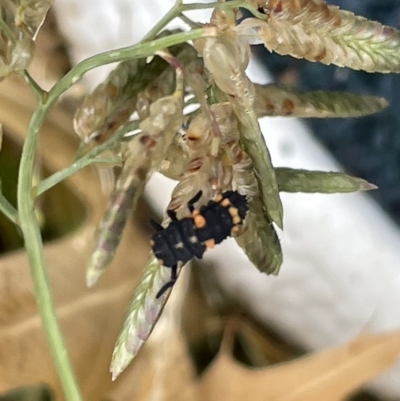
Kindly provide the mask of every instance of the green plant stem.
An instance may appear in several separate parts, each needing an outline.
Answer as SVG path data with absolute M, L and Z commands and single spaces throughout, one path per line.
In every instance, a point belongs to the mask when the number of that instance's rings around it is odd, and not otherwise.
M 19 225 L 18 213 L 17 211 L 7 199 L 0 192 L 0 210 L 8 219 L 14 223 L 14 224 Z
M 268 17 L 265 14 L 261 13 L 255 8 L 251 6 L 243 0 L 235 0 L 221 3 L 195 3 L 185 4 L 181 6 L 181 11 L 188 11 L 213 8 L 226 9 L 241 8 L 246 9 L 253 14 L 256 18 L 264 20 Z
M 185 15 L 186 14 L 180 13 L 178 16 L 178 18 L 182 20 L 182 22 L 186 23 L 190 28 L 195 29 L 200 27 L 202 25 L 199 23 L 197 23 L 192 20 Z
M 39 103 L 43 101 L 47 95 L 47 91 L 46 93 L 37 83 L 28 72 L 27 70 L 21 70 L 17 72 L 25 81 L 30 87 L 31 89 L 34 93 Z
M 16 43 L 16 39 L 14 35 L 14 34 L 10 28 L 1 17 L 0 19 L 0 31 L 3 31 L 6 36 L 15 47 Z
M 18 178 L 18 208 L 20 219 L 20 226 L 24 237 L 25 247 L 28 257 L 35 290 L 37 304 L 47 339 L 61 383 L 67 401 L 78 401 L 82 399 L 66 349 L 61 331 L 57 320 L 55 308 L 53 304 L 48 276 L 45 267 L 43 251 L 43 245 L 39 228 L 34 211 L 34 199 L 32 195 L 32 186 L 34 157 L 37 145 L 39 129 L 45 117 L 47 107 L 40 104 L 33 115 L 28 128 L 28 134 L 23 147 Z
M 130 60 L 137 58 L 143 58 L 154 55 L 158 51 L 182 43 L 204 37 L 215 37 L 218 31 L 213 27 L 207 27 L 186 32 L 182 32 L 172 35 L 144 43 L 140 43 L 132 46 L 109 51 L 93 56 L 79 63 L 73 68 L 57 83 L 53 87 L 49 92 L 47 104 L 52 104 L 63 93 L 75 83 L 87 72 L 101 65 Z
M 191 20 L 181 13 L 185 11 L 190 11 L 203 9 L 218 8 L 223 9 L 242 8 L 246 9 L 250 12 L 256 17 L 263 20 L 267 18 L 266 14 L 261 13 L 255 8 L 251 6 L 242 0 L 232 1 L 220 3 L 199 3 L 183 4 L 181 0 L 177 0 L 173 7 L 167 13 L 145 36 L 142 40 L 141 43 L 147 42 L 148 40 L 152 40 L 167 24 L 173 20 L 178 17 L 185 21 L 189 26 L 194 27 L 190 24 Z
M 181 13 L 182 9 L 182 0 L 177 0 L 174 5 L 162 19 L 148 32 L 142 40 L 142 43 L 152 39 L 170 22 L 174 19 Z
M 71 165 L 57 172 L 41 182 L 37 189 L 37 197 L 57 184 L 81 169 L 93 163 L 97 162 L 96 156 L 120 143 L 124 136 L 138 127 L 139 123 L 138 121 L 133 121 L 117 130 L 114 135 L 101 145 L 97 146 Z

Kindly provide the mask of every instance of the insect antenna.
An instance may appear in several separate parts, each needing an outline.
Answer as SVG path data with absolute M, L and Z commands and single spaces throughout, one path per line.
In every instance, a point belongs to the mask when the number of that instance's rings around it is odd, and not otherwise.
M 152 219 L 150 219 L 150 223 L 153 228 L 158 232 L 163 231 L 164 229 L 161 225 Z
M 194 208 L 194 204 L 200 199 L 202 195 L 202 191 L 200 190 L 193 198 L 188 201 L 187 205 L 189 209 L 190 212 L 193 212 Z
M 177 265 L 174 265 L 171 269 L 171 280 L 167 282 L 167 283 L 163 285 L 156 295 L 156 299 L 160 298 L 168 289 L 174 285 L 177 279 Z
M 175 210 L 167 209 L 166 214 L 167 212 L 167 214 L 173 222 L 174 221 L 178 221 L 177 215 Z

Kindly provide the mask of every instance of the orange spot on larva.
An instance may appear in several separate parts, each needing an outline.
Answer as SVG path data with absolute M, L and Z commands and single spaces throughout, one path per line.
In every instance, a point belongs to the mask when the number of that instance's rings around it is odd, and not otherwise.
M 206 241 L 205 241 L 204 245 L 205 245 L 207 249 L 211 249 L 215 246 L 215 242 L 214 239 L 210 239 Z
M 240 216 L 234 216 L 232 220 L 233 224 L 237 224 L 241 223 L 241 219 Z
M 239 216 L 238 215 L 238 209 L 234 207 L 230 207 L 228 210 L 229 214 L 233 217 Z
M 206 221 L 204 217 L 200 215 L 196 215 L 194 218 L 194 223 L 196 227 L 197 228 L 201 228 L 205 227 L 206 223 Z

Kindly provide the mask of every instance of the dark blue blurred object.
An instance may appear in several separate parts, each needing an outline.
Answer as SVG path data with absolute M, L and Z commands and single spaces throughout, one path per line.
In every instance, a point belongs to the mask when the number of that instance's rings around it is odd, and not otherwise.
M 368 94 L 385 97 L 390 103 L 390 107 L 381 113 L 367 117 L 329 120 L 325 119 L 316 119 L 304 120 L 309 124 L 316 135 L 342 164 L 348 173 L 365 178 L 379 187 L 378 191 L 371 193 L 396 222 L 400 225 L 400 76 L 396 74 L 372 74 L 299 60 L 270 53 L 260 46 L 257 52 L 279 82 L 289 75 L 295 76 L 295 88 L 303 90 L 325 90 L 346 91 L 363 94 Z M 400 0 L 328 0 L 328 4 L 333 4 L 362 16 L 399 29 L 400 25 Z

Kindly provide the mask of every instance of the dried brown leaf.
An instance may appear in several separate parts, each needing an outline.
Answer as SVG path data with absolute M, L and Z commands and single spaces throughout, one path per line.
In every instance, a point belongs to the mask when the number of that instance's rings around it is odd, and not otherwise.
M 391 366 L 397 359 L 400 353 L 400 333 L 396 332 L 392 334 L 376 335 L 362 335 L 346 344 L 300 358 L 296 360 L 267 368 L 255 369 L 250 369 L 236 363 L 227 352 L 222 352 L 200 381 L 200 389 L 204 400 L 211 401 L 227 400 L 236 401 L 341 401 L 347 396 Z
M 112 385 L 109 369 L 109 361 L 113 345 L 123 317 L 124 307 L 128 301 L 135 281 L 147 255 L 137 252 L 132 260 L 132 244 L 136 244 L 138 250 L 145 249 L 147 254 L 148 239 L 134 232 L 129 225 L 114 264 L 119 268 L 94 290 L 86 290 L 83 267 L 89 255 L 89 245 L 96 223 L 99 219 L 104 202 L 97 176 L 93 170 L 85 169 L 68 180 L 69 189 L 78 194 L 86 206 L 87 214 L 82 226 L 73 234 L 45 246 L 45 256 L 59 318 L 66 340 L 72 363 L 85 399 L 99 399 Z M 62 392 L 37 311 L 26 254 L 22 251 L 6 255 L 0 261 L 0 393 L 24 385 L 46 383 L 55 393 L 57 401 L 62 399 Z M 55 109 L 51 113 L 41 132 L 41 144 L 38 152 L 43 163 L 50 171 L 59 170 L 69 164 L 73 158 L 78 141 L 71 136 L 71 118 Z M 36 103 L 30 91 L 18 82 L 8 80 L 2 83 L 0 90 L 0 119 L 15 136 L 11 139 L 21 144 L 24 139 L 28 123 Z

